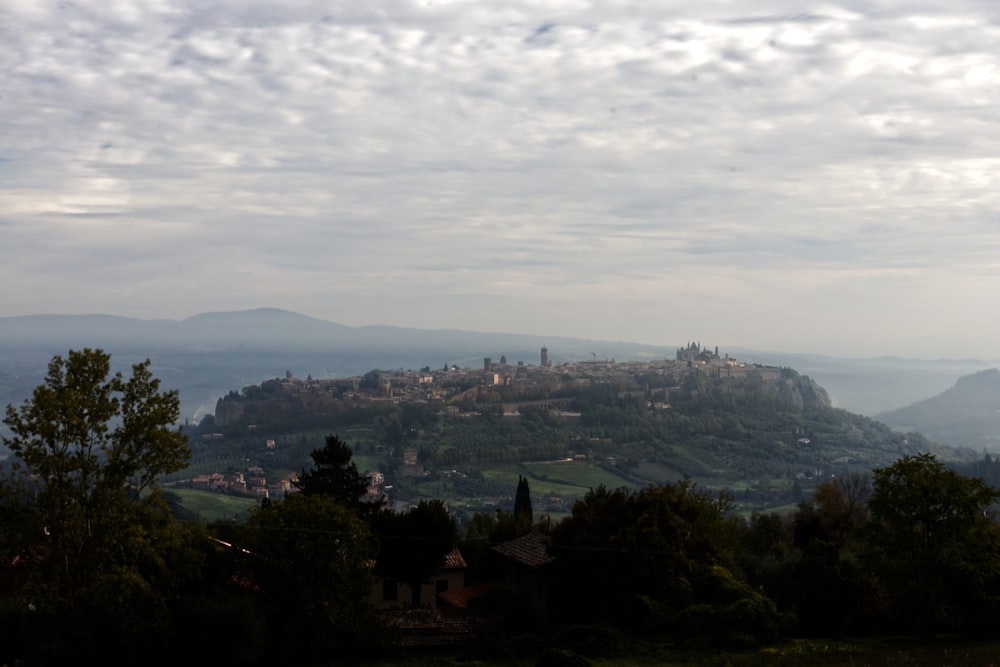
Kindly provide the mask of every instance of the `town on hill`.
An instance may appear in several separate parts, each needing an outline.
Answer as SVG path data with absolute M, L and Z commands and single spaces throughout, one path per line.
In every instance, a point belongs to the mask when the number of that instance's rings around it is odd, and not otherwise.
M 427 497 L 444 498 L 460 521 L 476 512 L 511 505 L 514 483 L 521 474 L 532 480 L 542 512 L 561 515 L 589 489 L 600 485 L 636 488 L 689 478 L 707 489 L 730 492 L 747 511 L 791 506 L 828 476 L 870 469 L 905 453 L 931 447 L 921 436 L 899 434 L 872 420 L 834 408 L 822 387 L 791 369 L 745 362 L 696 342 L 677 349 L 673 358 L 624 362 L 600 358 L 555 364 L 545 346 L 531 362 L 484 356 L 481 366 L 380 370 L 343 378 L 299 378 L 293 371 L 219 398 L 215 412 L 191 430 L 195 455 L 186 481 L 233 494 L 234 485 L 219 476 L 230 474 L 241 494 L 278 497 L 307 463 L 310 452 L 326 434 L 337 433 L 352 447 L 360 469 L 371 474 L 371 491 L 402 507 Z M 258 480 L 258 487 L 242 489 L 246 479 Z
M 678 382 L 691 373 L 715 380 L 727 380 L 732 389 L 749 380 L 762 385 L 775 385 L 782 377 L 782 369 L 739 361 L 692 343 L 677 350 L 675 359 L 621 362 L 595 359 L 554 365 L 548 358 L 548 348 L 541 348 L 539 363 L 509 362 L 503 354 L 498 361 L 485 357 L 481 369 L 459 368 L 453 365 L 438 369 L 427 367 L 417 370 L 373 370 L 360 376 L 326 379 L 298 378 L 289 370 L 285 376 L 244 388 L 242 394 L 231 392 L 217 401 L 213 423 L 220 426 L 250 419 L 260 421 L 288 417 L 290 412 L 317 412 L 341 410 L 373 403 L 411 403 L 426 404 L 452 414 L 461 413 L 465 405 L 491 406 L 507 415 L 517 415 L 519 407 L 548 405 L 545 401 L 559 395 L 571 395 L 576 390 L 601 385 L 614 388 L 618 392 L 647 392 L 649 396 L 669 399 L 671 389 L 680 389 Z

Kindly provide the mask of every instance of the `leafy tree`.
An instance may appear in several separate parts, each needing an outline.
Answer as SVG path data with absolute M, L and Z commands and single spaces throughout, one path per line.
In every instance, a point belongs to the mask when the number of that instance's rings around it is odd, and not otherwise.
M 303 471 L 293 483 L 304 495 L 313 495 L 322 496 L 352 510 L 359 510 L 368 505 L 361 500 L 367 488 L 367 479 L 358 472 L 356 465 L 352 460 L 353 453 L 351 448 L 336 435 L 327 435 L 324 448 L 314 450 L 311 455 L 316 467 L 308 471 Z
M 372 392 L 378 391 L 382 388 L 381 373 L 377 370 L 371 370 L 363 375 L 358 384 L 359 389 Z
M 4 421 L 14 435 L 2 439 L 16 457 L 14 470 L 19 482 L 28 484 L 31 492 L 30 508 L 39 516 L 42 535 L 35 536 L 46 556 L 47 565 L 56 565 L 49 574 L 53 594 L 70 598 L 108 564 L 107 559 L 138 506 L 154 504 L 159 497 L 142 493 L 154 486 L 158 476 L 184 468 L 190 455 L 185 438 L 174 425 L 180 416 L 177 391 L 159 392 L 159 382 L 149 371 L 150 361 L 134 365 L 131 379 L 125 380 L 120 372 L 110 375 L 110 356 L 99 350 L 85 349 L 81 352 L 71 351 L 65 359 L 57 355 L 49 364 L 47 378 L 18 410 L 8 404 Z
M 977 478 L 965 477 L 947 468 L 930 453 L 902 457 L 891 465 L 873 470 L 874 490 L 869 504 L 871 519 L 867 542 L 868 554 L 882 587 L 890 620 L 899 628 L 920 633 L 955 631 L 983 631 L 1000 609 L 1000 532 L 994 520 L 992 508 L 1000 496 L 999 491 Z
M 375 573 L 382 577 L 397 579 L 407 584 L 413 592 L 413 605 L 418 607 L 421 584 L 427 581 L 442 565 L 447 554 L 454 549 L 458 541 L 458 533 L 456 523 L 441 500 L 421 500 L 419 504 L 403 514 L 385 511 L 372 515 L 369 522 L 379 541 L 379 550 L 376 562 Z
M 796 610 L 800 633 L 811 636 L 841 635 L 848 631 L 861 629 L 867 618 L 863 611 L 872 594 L 872 582 L 856 556 L 869 518 L 867 501 L 871 494 L 871 480 L 867 474 L 849 473 L 819 484 L 810 498 L 800 503 L 782 540 L 776 516 L 766 521 L 755 516 L 743 542 L 748 548 L 744 564 L 749 564 L 748 577 L 752 582 L 761 584 L 783 607 Z M 761 549 L 770 542 L 770 554 L 763 554 Z
M 237 528 L 241 558 L 252 586 L 257 590 L 267 623 L 266 640 L 274 657 L 288 659 L 289 654 L 300 659 L 328 658 L 333 651 L 342 652 L 360 648 L 370 641 L 379 628 L 369 601 L 371 589 L 371 562 L 377 551 L 367 526 L 352 512 L 329 497 L 302 493 L 290 495 L 280 501 L 254 510 L 246 525 Z
M 696 582 L 705 569 L 721 564 L 736 534 L 736 520 L 730 516 L 728 497 L 716 497 L 699 490 L 688 480 L 677 483 L 631 491 L 625 488 L 610 490 L 602 485 L 574 505 L 571 516 L 558 524 L 552 532 L 552 552 L 560 582 L 563 614 L 568 620 L 604 623 L 635 628 L 664 626 L 683 608 L 699 600 Z
M 179 403 L 177 391 L 161 392 L 147 361 L 133 365 L 131 378 L 111 371 L 110 356 L 100 350 L 85 349 L 52 358 L 45 381 L 19 409 L 7 405 L 4 421 L 12 435 L 1 438 L 15 456 L 13 469 L 4 486 L 4 513 L 16 529 L 5 533 L 5 558 L 13 556 L 21 567 L 22 594 L 30 597 L 34 604 L 86 633 L 99 613 L 106 628 L 146 613 L 147 628 L 154 626 L 153 615 L 162 614 L 167 589 L 175 583 L 160 549 L 174 539 L 171 519 L 158 492 L 157 478 L 185 467 L 191 453 L 178 427 Z M 77 636 L 77 649 L 85 650 L 83 637 Z
M 817 485 L 812 497 L 800 504 L 794 520 L 795 545 L 803 549 L 816 540 L 827 542 L 838 548 L 846 547 L 857 539 L 861 530 L 868 524 L 869 518 L 868 502 L 872 493 L 871 477 L 861 473 L 848 473 Z

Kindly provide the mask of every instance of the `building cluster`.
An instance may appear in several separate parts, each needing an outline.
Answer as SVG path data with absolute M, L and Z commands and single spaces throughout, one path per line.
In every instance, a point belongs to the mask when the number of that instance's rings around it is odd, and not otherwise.
M 281 418 L 288 409 L 318 414 L 383 402 L 397 403 L 416 402 L 437 405 L 442 414 L 458 414 L 462 411 L 459 405 L 483 390 L 512 388 L 512 393 L 531 394 L 533 389 L 545 389 L 569 384 L 583 388 L 593 384 L 611 383 L 623 390 L 642 391 L 638 377 L 664 376 L 678 381 L 691 372 L 714 378 L 736 380 L 754 377 L 766 382 L 779 381 L 783 375 L 780 368 L 743 362 L 696 343 L 677 349 L 674 359 L 619 362 L 613 359 L 598 359 L 595 354 L 589 359 L 553 364 L 546 346 L 540 349 L 539 364 L 509 363 L 503 354 L 494 362 L 492 357 L 485 357 L 481 368 L 460 368 L 453 366 L 433 370 L 428 367 L 418 370 L 375 370 L 364 375 L 342 378 L 301 380 L 288 371 L 284 377 L 266 381 L 258 387 L 246 387 L 243 398 L 263 398 L 258 403 L 267 407 L 251 407 L 251 401 L 220 399 L 216 407 L 215 422 L 220 426 L 240 420 L 253 420 L 252 410 L 265 410 L 259 418 Z M 266 401 L 268 396 L 282 396 L 283 401 Z
M 225 474 L 216 472 L 210 475 L 200 475 L 191 479 L 190 486 L 195 489 L 258 498 L 268 498 L 275 499 L 283 497 L 292 490 L 292 481 L 289 477 L 269 484 L 264 475 L 264 470 L 259 467 L 250 467 L 245 471 L 233 472 Z

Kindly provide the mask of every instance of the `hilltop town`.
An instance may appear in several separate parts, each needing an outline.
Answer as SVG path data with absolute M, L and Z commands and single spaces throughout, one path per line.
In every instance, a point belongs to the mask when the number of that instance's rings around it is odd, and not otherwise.
M 489 461 L 570 458 L 620 470 L 617 462 L 631 460 L 627 448 L 616 450 L 617 435 L 587 433 L 588 416 L 581 413 L 581 400 L 637 402 L 653 412 L 671 411 L 671 401 L 681 395 L 720 389 L 733 394 L 752 392 L 769 394 L 792 403 L 803 401 L 793 371 L 743 362 L 695 342 L 678 349 L 672 359 L 620 362 L 610 358 L 553 362 L 546 347 L 541 347 L 536 364 L 485 357 L 478 368 L 460 368 L 455 365 L 415 370 L 375 370 L 348 378 L 302 379 L 291 372 L 219 398 L 214 415 L 198 427 L 199 453 L 209 457 L 242 440 L 278 479 L 267 479 L 260 465 L 223 472 L 203 469 L 186 483 L 195 488 L 243 496 L 279 498 L 292 490 L 296 472 L 310 449 L 291 446 L 303 432 L 347 427 L 356 433 L 351 439 L 356 451 L 371 454 L 370 496 L 383 497 L 387 475 L 394 485 L 392 496 L 426 478 L 433 472 L 461 477 Z M 473 496 L 494 497 L 498 489 L 466 479 L 461 483 Z M 474 443 L 455 444 L 455 430 L 480 433 Z M 548 435 L 541 437 L 535 432 L 538 418 L 550 421 Z M 552 495 L 552 508 L 564 508 L 566 499 Z M 486 425 L 476 419 L 502 418 L 503 422 Z M 821 403 L 827 399 L 817 387 Z
M 609 385 L 622 392 L 641 392 L 660 402 L 668 399 L 672 387 L 679 387 L 684 377 L 693 374 L 709 379 L 739 381 L 751 379 L 764 384 L 775 384 L 782 378 L 782 369 L 743 362 L 696 343 L 677 349 L 674 359 L 618 362 L 613 359 L 596 359 L 552 363 L 547 347 L 541 348 L 538 363 L 510 362 L 502 354 L 496 362 L 490 357 L 485 357 L 481 368 L 460 368 L 454 365 L 436 369 L 427 367 L 417 370 L 373 370 L 363 375 L 330 379 L 298 378 L 289 370 L 285 376 L 244 388 L 242 393 L 233 392 L 217 401 L 213 424 L 220 427 L 235 423 L 249 423 L 287 418 L 305 411 L 319 414 L 377 403 L 425 403 L 440 408 L 445 414 L 459 414 L 491 407 L 509 415 L 516 415 L 519 408 L 527 404 L 559 410 L 559 399 L 592 385 Z

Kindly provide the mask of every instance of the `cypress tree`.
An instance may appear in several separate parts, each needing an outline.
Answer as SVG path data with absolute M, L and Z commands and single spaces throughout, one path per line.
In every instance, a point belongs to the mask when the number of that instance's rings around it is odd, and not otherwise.
M 516 492 L 514 508 L 514 517 L 517 518 L 525 517 L 529 523 L 533 523 L 533 511 L 530 496 L 530 492 L 527 479 L 519 475 L 519 480 Z

